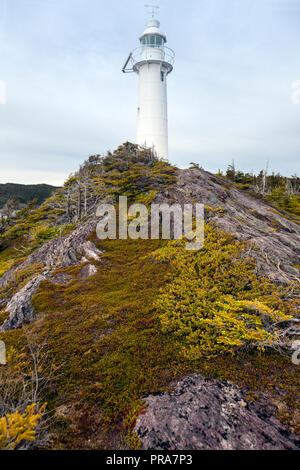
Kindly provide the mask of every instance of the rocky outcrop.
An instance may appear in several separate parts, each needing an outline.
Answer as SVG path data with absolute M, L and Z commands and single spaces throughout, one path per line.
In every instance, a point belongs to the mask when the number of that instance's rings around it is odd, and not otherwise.
M 219 228 L 236 236 L 238 240 L 249 242 L 248 254 L 256 260 L 258 272 L 262 275 L 276 282 L 289 282 L 300 281 L 299 267 L 300 263 L 300 230 L 299 221 L 266 203 L 259 197 L 253 197 L 249 193 L 237 189 L 227 180 L 217 177 L 203 170 L 197 169 L 190 169 L 186 170 L 178 170 L 177 183 L 172 189 L 159 193 L 155 201 L 156 203 L 163 202 L 184 204 L 197 202 L 206 205 L 206 218 Z
M 4 331 L 12 329 L 17 328 L 33 320 L 34 316 L 34 309 L 31 304 L 31 299 L 38 289 L 41 282 L 46 279 L 46 275 L 38 275 L 29 281 L 20 291 L 15 294 L 7 305 L 6 310 L 9 314 L 9 318 L 5 320 L 0 330 L 0 331 Z
M 78 227 L 71 233 L 62 237 L 59 237 L 52 240 L 33 252 L 23 263 L 7 271 L 0 279 L 0 289 L 8 284 L 13 278 L 17 271 L 25 269 L 34 264 L 42 264 L 46 270 L 53 270 L 59 267 L 65 267 L 77 264 L 91 258 L 95 260 L 99 259 L 100 251 L 92 243 L 87 241 L 88 236 L 95 230 L 97 222 L 97 218 L 92 218 Z
M 237 387 L 227 382 L 207 381 L 202 376 L 194 374 L 183 379 L 173 386 L 173 392 L 147 396 L 145 400 L 147 407 L 146 413 L 140 415 L 136 423 L 135 430 L 141 441 L 144 449 L 153 450 L 283 450 L 300 448 L 300 440 L 279 422 L 274 416 L 275 408 L 269 406 L 263 398 L 253 402 L 248 402 L 244 393 Z
M 80 271 L 79 275 L 83 280 L 97 272 L 97 268 L 93 263 L 100 260 L 101 251 L 97 249 L 93 243 L 86 239 L 92 233 L 96 226 L 96 219 L 92 219 L 77 228 L 71 233 L 65 236 L 52 240 L 35 251 L 22 263 L 18 266 L 8 271 L 0 280 L 0 288 L 6 286 L 14 277 L 17 272 L 27 268 L 35 264 L 42 264 L 44 268 L 42 274 L 38 275 L 33 278 L 20 290 L 5 302 L 5 311 L 10 315 L 0 328 L 1 331 L 17 328 L 31 321 L 34 317 L 34 310 L 31 304 L 31 299 L 38 289 L 40 284 L 44 280 L 48 279 L 52 282 L 65 284 L 73 278 L 67 274 L 55 274 L 55 270 L 60 267 L 66 267 L 85 263 Z

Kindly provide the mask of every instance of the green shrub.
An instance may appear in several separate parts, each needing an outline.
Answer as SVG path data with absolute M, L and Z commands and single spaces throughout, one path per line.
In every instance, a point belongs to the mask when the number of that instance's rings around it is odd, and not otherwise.
M 203 249 L 196 253 L 185 250 L 184 243 L 175 241 L 154 253 L 154 259 L 161 262 L 171 262 L 177 272 L 168 286 L 163 288 L 155 304 L 164 334 L 173 334 L 181 346 L 181 351 L 187 358 L 195 360 L 205 356 L 209 357 L 221 353 L 234 353 L 238 348 L 247 346 L 263 348 L 277 344 L 276 322 L 286 321 L 291 318 L 290 308 L 283 302 L 284 290 L 277 287 L 267 280 L 256 276 L 251 260 L 243 258 L 244 245 L 235 241 L 231 235 L 217 231 L 207 224 L 205 244 Z

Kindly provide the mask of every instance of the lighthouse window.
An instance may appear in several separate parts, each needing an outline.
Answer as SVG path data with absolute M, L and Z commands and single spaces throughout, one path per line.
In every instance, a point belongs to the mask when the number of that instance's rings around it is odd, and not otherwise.
M 163 83 L 164 79 L 164 73 L 165 72 L 161 71 L 161 80 Z
M 163 46 L 163 38 L 159 36 L 153 35 L 149 36 L 146 36 L 141 39 L 141 43 L 145 48 L 145 46 L 152 47 L 159 47 L 159 48 Z

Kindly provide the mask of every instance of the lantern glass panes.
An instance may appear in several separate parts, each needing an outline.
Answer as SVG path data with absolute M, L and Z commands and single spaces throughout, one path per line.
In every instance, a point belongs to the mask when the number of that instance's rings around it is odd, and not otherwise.
M 155 47 L 159 48 L 163 47 L 164 42 L 162 37 L 157 35 L 148 35 L 150 36 L 146 36 L 141 39 L 141 43 L 144 49 L 146 47 L 151 47 L 155 48 Z

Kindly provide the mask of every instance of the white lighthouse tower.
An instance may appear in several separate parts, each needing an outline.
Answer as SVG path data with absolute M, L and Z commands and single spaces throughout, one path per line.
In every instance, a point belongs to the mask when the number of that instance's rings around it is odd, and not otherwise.
M 139 92 L 137 126 L 137 138 L 136 142 L 138 145 L 153 148 L 159 158 L 168 158 L 168 126 L 167 103 L 167 76 L 173 69 L 175 55 L 172 50 L 165 46 L 167 39 L 165 35 L 160 31 L 160 23 L 155 17 L 155 9 L 159 7 L 151 5 L 152 11 L 152 18 L 148 21 L 147 26 L 140 39 L 141 46 L 131 52 L 122 69 L 124 73 L 136 72 L 139 78 Z

